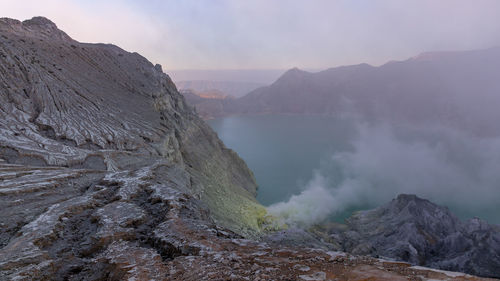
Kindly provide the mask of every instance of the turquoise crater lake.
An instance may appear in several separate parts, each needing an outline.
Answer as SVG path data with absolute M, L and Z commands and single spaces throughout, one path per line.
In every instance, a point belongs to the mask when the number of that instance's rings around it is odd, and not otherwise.
M 500 165 L 500 139 L 483 139 L 479 141 L 467 134 L 426 128 L 415 129 L 406 125 L 389 129 L 384 125 L 370 129 L 353 119 L 310 115 L 244 115 L 226 117 L 207 121 L 226 145 L 238 153 L 254 173 L 259 187 L 257 198 L 259 202 L 266 206 L 286 201 L 304 191 L 318 174 L 327 179 L 325 185 L 335 199 L 332 204 L 343 205 L 333 209 L 328 218 L 341 222 L 354 211 L 376 207 L 391 200 L 401 193 L 411 193 L 448 207 L 458 216 L 464 219 L 476 216 L 496 224 L 500 224 L 500 198 L 497 185 L 500 181 L 500 174 L 496 173 Z
M 266 206 L 289 199 L 293 195 L 300 194 L 304 187 L 313 177 L 314 171 L 320 168 L 322 162 L 328 162 L 334 153 L 349 150 L 351 142 L 356 132 L 353 121 L 322 116 L 274 115 L 248 115 L 246 116 L 233 116 L 215 119 L 207 121 L 228 147 L 236 151 L 245 161 L 249 167 L 254 172 L 259 188 L 257 198 L 259 202 Z M 336 217 L 341 220 L 348 214 L 342 213 Z

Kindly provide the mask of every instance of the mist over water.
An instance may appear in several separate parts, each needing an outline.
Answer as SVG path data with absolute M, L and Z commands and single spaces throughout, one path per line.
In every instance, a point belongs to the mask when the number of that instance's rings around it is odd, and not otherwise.
M 306 186 L 305 190 L 286 201 L 271 205 L 268 210 L 286 222 L 305 225 L 315 223 L 355 205 L 368 206 L 377 206 L 390 200 L 400 193 L 411 193 L 449 207 L 457 214 L 463 217 L 478 216 L 493 223 L 499 223 L 500 199 L 498 192 L 500 180 L 500 138 L 480 138 L 444 128 L 395 128 L 388 125 L 380 125 L 370 126 L 357 124 L 359 135 L 353 143 L 353 150 L 333 154 L 328 162 L 318 169 L 314 177 Z
M 284 123 L 280 124 L 281 130 L 273 133 L 274 143 L 259 144 L 261 137 L 270 137 L 254 135 L 253 147 L 242 146 L 237 133 L 231 141 L 227 141 L 231 129 L 213 126 L 223 140 L 243 157 L 255 173 L 260 186 L 259 200 L 268 206 L 269 212 L 281 219 L 283 223 L 305 226 L 329 219 L 341 221 L 352 210 L 366 209 L 376 207 L 389 201 L 402 193 L 411 193 L 448 207 L 461 218 L 479 217 L 491 223 L 500 224 L 500 137 L 481 137 L 466 132 L 438 126 L 430 127 L 388 123 L 370 124 L 355 120 L 320 119 L 324 117 L 287 116 L 290 128 L 283 128 Z M 254 149 L 259 150 L 264 145 L 268 146 L 265 151 L 286 149 L 287 159 L 280 159 L 274 164 L 266 167 L 266 172 L 279 177 L 295 177 L 286 168 L 287 161 L 302 161 L 300 155 L 306 155 L 310 149 L 314 159 L 298 169 L 309 169 L 303 175 L 302 181 L 296 181 L 296 185 L 280 186 L 280 179 L 273 179 L 274 185 L 262 175 L 262 171 L 254 168 L 267 160 L 249 157 Z M 278 120 L 284 116 L 265 116 L 265 126 L 272 126 L 274 117 Z M 300 126 L 308 126 L 308 135 L 300 134 L 296 126 L 301 122 Z M 274 201 L 265 200 L 262 194 L 273 194 Z M 318 135 L 323 135 L 323 143 L 313 143 Z M 253 134 L 270 133 L 253 129 L 249 129 Z M 248 130 L 243 122 L 238 124 L 240 130 Z M 341 122 L 343 126 L 324 126 Z M 261 126 L 256 123 L 246 123 L 246 126 Z M 293 138 L 300 138 L 300 144 L 296 143 Z M 297 136 L 289 135 L 297 129 Z M 251 119 L 256 117 L 237 117 Z M 235 143 L 240 143 L 235 147 L 231 146 Z

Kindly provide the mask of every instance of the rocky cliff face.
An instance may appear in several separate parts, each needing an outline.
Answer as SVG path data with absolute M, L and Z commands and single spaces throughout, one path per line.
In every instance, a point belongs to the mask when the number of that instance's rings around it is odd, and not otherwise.
M 113 45 L 79 43 L 68 36 L 47 19 L 39 17 L 22 22 L 10 19 L 0 19 L 0 154 L 2 169 L 0 191 L 2 209 L 9 215 L 1 217 L 2 267 L 23 268 L 31 272 L 33 264 L 50 267 L 65 255 L 62 241 L 70 240 L 86 244 L 83 255 L 93 255 L 96 241 L 102 241 L 102 249 L 118 238 L 106 236 L 117 229 L 136 229 L 129 233 L 119 230 L 121 236 L 142 240 L 150 236 L 173 207 L 174 201 L 185 196 L 203 211 L 196 218 L 214 222 L 245 235 L 253 235 L 259 231 L 258 215 L 266 211 L 255 202 L 256 184 L 252 173 L 234 152 L 226 148 L 213 131 L 186 106 L 183 98 L 159 64 L 155 66 L 136 53 L 129 53 Z M 142 222 L 147 223 L 139 231 L 135 228 Z
M 358 212 L 347 220 L 347 229 L 332 235 L 335 241 L 341 241 L 341 248 L 353 254 L 386 257 L 419 265 L 455 271 L 460 271 L 483 276 L 500 277 L 500 227 L 488 224 L 481 220 L 476 218 L 463 222 L 456 217 L 446 208 L 438 206 L 426 200 L 419 198 L 414 195 L 400 195 L 389 203 L 374 210 Z
M 129 53 L 113 45 L 79 43 L 70 38 L 47 19 L 38 17 L 22 22 L 10 19 L 0 19 L 0 211 L 0 280 L 293 280 L 347 280 L 376 277 L 381 280 L 426 279 L 480 280 L 471 276 L 412 267 L 408 264 L 304 248 L 299 243 L 281 246 L 244 239 L 257 236 L 265 222 L 265 209 L 255 201 L 256 183 L 244 162 L 232 151 L 226 148 L 211 129 L 188 107 L 167 75 L 136 53 Z
M 113 45 L 85 44 L 74 41 L 47 19 L 35 18 L 22 23 L 14 20 L 4 19 L 0 22 L 1 39 L 0 60 L 1 87 L 0 114 L 1 141 L 0 156 L 12 164 L 82 168 L 110 172 L 139 167 L 153 163 L 160 159 L 171 165 L 179 166 L 189 174 L 189 188 L 197 198 L 214 197 L 217 192 L 231 193 L 245 201 L 254 202 L 256 186 L 252 173 L 235 153 L 226 148 L 209 127 L 189 109 L 168 76 L 163 73 L 159 65 L 154 66 L 137 53 L 129 53 Z M 218 215 L 221 220 L 229 220 L 226 210 Z M 214 173 L 219 182 L 214 182 Z M 211 204 L 216 202 L 205 200 Z

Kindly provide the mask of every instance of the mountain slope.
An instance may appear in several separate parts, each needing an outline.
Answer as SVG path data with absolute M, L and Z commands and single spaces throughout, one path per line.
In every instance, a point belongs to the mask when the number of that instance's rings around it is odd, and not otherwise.
M 33 161 L 45 165 L 88 167 L 110 170 L 116 170 L 133 164 L 129 158 L 162 157 L 185 166 L 195 174 L 199 181 L 203 181 L 212 173 L 219 175 L 218 179 L 225 182 L 221 185 L 235 190 L 244 197 L 252 199 L 256 192 L 256 184 L 251 172 L 237 155 L 226 148 L 211 129 L 186 107 L 183 99 L 168 76 L 163 73 L 159 65 L 154 66 L 137 53 L 128 53 L 113 45 L 78 43 L 70 38 L 49 21 L 43 18 L 35 18 L 22 23 L 6 19 L 2 21 L 2 43 L 1 58 L 2 88 L 1 105 L 2 153 L 9 163 L 21 163 Z M 206 193 L 200 192 L 200 196 L 218 189 L 218 183 L 202 182 Z
M 374 210 L 358 212 L 347 220 L 348 231 L 342 233 L 344 250 L 355 254 L 388 257 L 420 265 L 455 271 L 461 271 L 483 276 L 496 277 L 500 276 L 500 226 L 491 225 L 477 218 L 466 221 L 461 221 L 446 208 L 438 206 L 426 200 L 410 195 L 402 194 L 390 202 Z
M 228 104 L 232 103 L 233 99 L 232 97 L 215 97 L 199 96 L 204 94 L 199 93 L 192 90 L 180 90 L 180 92 L 184 97 L 188 105 L 192 107 L 201 118 L 206 119 L 210 119 L 226 115 L 225 108 Z
M 176 81 L 175 83 L 180 91 L 191 90 L 202 94 L 205 93 L 215 92 L 219 92 L 226 96 L 230 96 L 234 98 L 238 98 L 241 97 L 257 88 L 264 86 L 266 84 L 250 82 L 228 81 L 221 81 L 199 80 L 185 80 L 183 81 Z
M 129 53 L 113 45 L 79 43 L 68 36 L 47 19 L 39 17 L 22 22 L 0 18 L 0 158 L 3 162 L 2 175 L 2 209 L 12 216 L 2 216 L 2 246 L 7 245 L 2 256 L 12 258 L 11 254 L 30 255 L 17 247 L 28 245 L 18 241 L 19 231 L 26 235 L 38 216 L 51 218 L 50 211 L 75 214 L 70 200 L 90 215 L 98 210 L 87 209 L 94 205 L 103 206 L 121 198 L 116 207 L 124 208 L 122 212 L 144 212 L 129 204 L 137 198 L 148 201 L 159 185 L 171 191 L 159 196 L 166 196 L 176 190 L 186 194 L 209 211 L 211 219 L 242 234 L 254 235 L 258 228 L 256 212 L 266 212 L 255 201 L 256 185 L 252 172 L 234 152 L 226 148 L 213 131 L 188 107 L 168 76 L 162 72 L 161 66 L 152 64 L 136 53 Z M 104 192 L 103 198 L 96 199 L 96 188 Z M 231 201 L 222 200 L 221 194 L 230 197 Z M 43 247 L 29 251 L 44 252 Z M 50 231 L 51 224 L 42 221 Z M 123 213 L 117 208 L 117 215 Z

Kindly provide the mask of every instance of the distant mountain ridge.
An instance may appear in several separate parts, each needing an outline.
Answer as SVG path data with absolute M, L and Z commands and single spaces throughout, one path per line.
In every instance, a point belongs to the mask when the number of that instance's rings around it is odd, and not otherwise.
M 469 51 L 437 52 L 424 53 L 404 61 L 392 61 L 378 67 L 363 64 L 337 67 L 314 73 L 295 68 L 287 71 L 271 85 L 259 88 L 225 105 L 223 111 L 226 115 L 235 114 L 311 114 L 336 115 L 353 114 L 369 120 L 404 120 L 419 124 L 435 123 L 436 121 L 445 125 L 474 131 L 481 134 L 500 133 L 494 121 L 500 117 L 496 105 L 500 103 L 500 46 L 488 49 Z
M 247 83 L 245 82 L 256 83 L 269 84 L 274 81 L 286 71 L 286 69 L 204 69 L 192 69 L 178 70 L 170 69 L 168 72 L 174 82 L 185 81 L 230 81 Z
M 232 102 L 234 98 L 231 96 L 226 96 L 222 93 L 217 91 L 209 92 L 197 92 L 193 90 L 190 89 L 180 90 L 178 91 L 185 97 L 186 103 L 193 107 L 200 117 L 207 119 L 212 119 L 218 117 L 224 116 L 227 114 L 224 110 L 227 104 Z
M 198 94 L 203 97 L 203 93 L 208 93 L 216 91 L 220 93 L 225 96 L 231 96 L 235 98 L 241 97 L 250 92 L 258 88 L 267 85 L 263 83 L 250 82 L 230 81 L 197 80 L 186 80 L 184 81 L 180 81 L 174 82 L 180 91 L 191 90 L 201 94 Z

